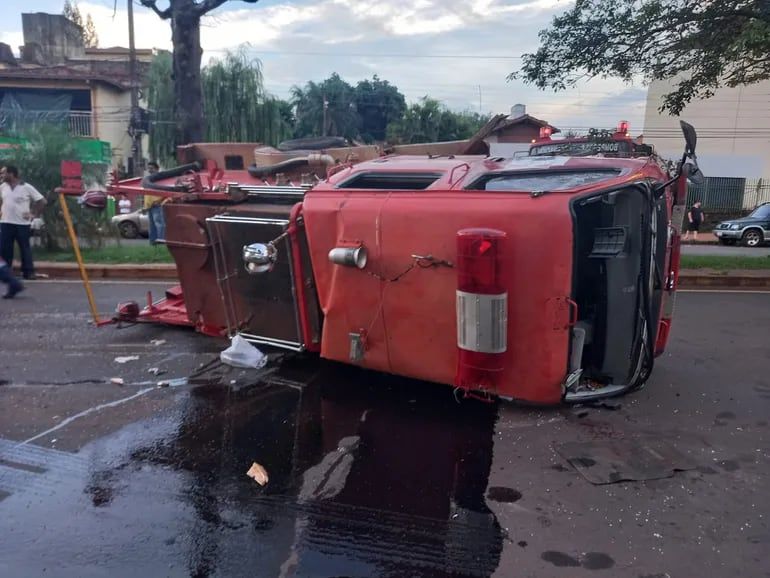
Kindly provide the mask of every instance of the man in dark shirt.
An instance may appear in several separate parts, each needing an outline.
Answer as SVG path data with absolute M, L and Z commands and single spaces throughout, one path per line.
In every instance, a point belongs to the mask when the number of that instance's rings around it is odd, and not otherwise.
M 698 200 L 691 207 L 687 214 L 686 231 L 683 240 L 688 240 L 691 232 L 693 233 L 693 240 L 697 240 L 699 229 L 703 222 L 705 215 L 702 209 L 702 203 Z

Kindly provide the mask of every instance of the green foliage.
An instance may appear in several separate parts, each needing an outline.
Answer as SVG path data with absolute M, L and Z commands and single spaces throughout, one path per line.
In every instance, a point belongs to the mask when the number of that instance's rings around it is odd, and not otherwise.
M 742 256 L 723 256 L 701 255 L 682 255 L 681 260 L 681 269 L 711 269 L 723 271 L 730 270 L 763 270 L 770 269 L 770 258 L 766 257 Z
M 294 121 L 291 103 L 271 97 L 264 90 L 260 61 L 250 59 L 242 52 L 226 53 L 223 59 L 214 61 L 202 70 L 202 83 L 206 140 L 213 142 L 261 142 L 273 145 L 291 136 Z M 147 91 L 148 107 L 152 114 L 149 135 L 150 156 L 165 166 L 175 164 L 176 130 L 174 119 L 174 95 L 172 78 L 172 54 L 162 51 L 153 59 L 147 77 Z
M 43 216 L 46 226 L 46 248 L 57 249 L 67 243 L 65 227 L 57 195 L 53 190 L 61 185 L 60 165 L 62 160 L 71 160 L 77 158 L 74 142 L 66 132 L 54 126 L 41 126 L 29 133 L 20 135 L 28 141 L 28 146 L 17 149 L 14 158 L 8 160 L 4 164 L 15 164 L 20 170 L 22 179 L 35 187 L 46 197 L 47 203 Z M 90 246 L 101 246 L 103 234 L 108 228 L 105 214 L 80 207 L 75 199 L 69 198 L 68 203 L 77 232 Z M 94 184 L 103 182 L 106 167 L 101 165 L 84 167 L 84 183 Z
M 628 82 L 639 76 L 647 81 L 676 78 L 675 90 L 665 96 L 661 109 L 677 115 L 693 99 L 711 97 L 719 86 L 734 86 L 755 83 L 770 77 L 770 3 L 766 0 L 577 0 L 573 7 L 563 14 L 554 18 L 550 28 L 540 32 L 540 45 L 536 53 L 524 54 L 522 68 L 508 77 L 520 78 L 542 89 L 562 90 L 587 77 L 616 77 Z
M 88 13 L 85 22 L 83 18 L 76 1 L 65 0 L 62 15 L 75 24 L 80 27 L 85 48 L 94 48 L 98 46 L 98 37 L 92 17 Z
M 290 110 L 287 104 L 270 96 L 264 91 L 262 69 L 260 61 L 256 59 L 249 59 L 243 51 L 226 53 L 223 59 L 213 61 L 203 69 L 202 78 L 204 113 L 206 128 L 206 140 L 213 142 L 261 142 L 271 144 L 275 144 L 291 135 Z
M 291 88 L 292 102 L 296 111 L 296 122 L 295 137 L 318 136 L 339 136 L 351 139 L 358 137 L 361 120 L 356 108 L 355 89 L 341 78 L 337 73 L 333 73 L 329 78 L 319 83 L 310 81 L 303 87 L 295 86 Z
M 136 264 L 159 263 L 173 263 L 173 259 L 165 245 L 155 245 L 143 244 L 137 245 L 107 246 L 95 249 L 83 249 L 81 253 L 85 262 L 91 264 Z M 73 262 L 75 258 L 73 252 L 68 250 L 64 251 L 59 250 L 55 251 L 38 249 L 33 249 L 34 259 L 40 261 L 63 262 Z
M 147 88 L 146 90 L 148 107 L 151 114 L 151 120 L 149 128 L 149 149 L 151 158 L 165 166 L 175 165 L 176 128 L 173 121 L 174 99 L 172 76 L 172 54 L 166 51 L 161 51 L 152 60 L 146 79 Z
M 441 141 L 461 140 L 469 138 L 478 131 L 481 126 L 488 121 L 489 117 L 468 111 L 457 113 L 448 109 L 438 101 L 426 96 L 418 102 L 411 105 L 400 120 L 390 123 L 387 128 L 387 136 L 390 143 L 397 144 L 411 144 Z
M 387 125 L 402 118 L 407 109 L 404 95 L 398 89 L 387 81 L 380 80 L 375 74 L 372 79 L 358 82 L 354 90 L 354 103 L 356 110 L 360 117 L 360 133 L 364 142 L 385 141 Z

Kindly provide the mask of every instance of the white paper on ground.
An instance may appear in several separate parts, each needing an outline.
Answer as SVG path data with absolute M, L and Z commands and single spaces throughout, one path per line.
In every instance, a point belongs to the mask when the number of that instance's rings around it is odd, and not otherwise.
M 237 335 L 232 338 L 230 347 L 220 353 L 220 358 L 223 363 L 236 367 L 245 368 L 253 368 L 257 369 L 265 366 L 267 362 L 267 356 L 241 336 Z

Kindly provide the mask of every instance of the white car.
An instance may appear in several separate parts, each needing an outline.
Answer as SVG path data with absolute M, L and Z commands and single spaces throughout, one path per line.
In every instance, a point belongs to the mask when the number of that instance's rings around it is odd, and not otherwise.
M 111 219 L 112 224 L 117 227 L 121 237 L 128 239 L 134 239 L 140 236 L 146 237 L 149 236 L 149 218 L 147 209 L 140 209 L 130 213 L 117 215 Z

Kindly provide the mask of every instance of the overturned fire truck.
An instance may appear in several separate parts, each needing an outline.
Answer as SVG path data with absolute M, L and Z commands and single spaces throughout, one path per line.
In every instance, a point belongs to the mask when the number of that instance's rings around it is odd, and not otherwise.
M 688 178 L 698 177 L 693 127 L 682 122 L 687 148 L 672 175 L 650 147 L 634 144 L 623 125 L 614 133 L 557 141 L 544 132 L 525 157 L 508 159 L 469 155 L 379 155 L 370 151 L 353 159 L 345 148 L 289 152 L 267 164 L 256 150 L 257 163 L 247 167 L 235 149 L 190 148 L 184 165 L 147 177 L 112 183 L 111 194 L 149 194 L 171 197 L 164 207 L 167 245 L 176 262 L 180 284 L 142 309 L 135 303 L 120 304 L 115 320 L 187 324 L 208 335 L 240 335 L 254 343 L 291 350 L 314 352 L 327 359 L 460 388 L 463 392 L 543 404 L 579 401 L 624 393 L 644 385 L 652 370 L 654 358 L 663 352 L 670 332 L 679 264 L 679 239 Z

